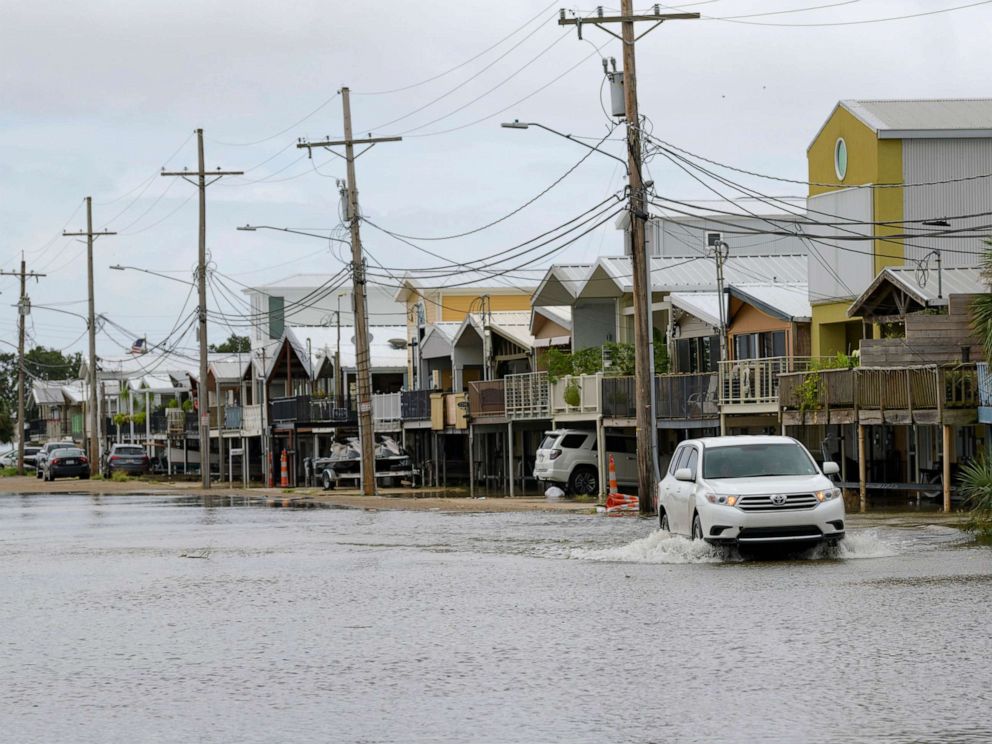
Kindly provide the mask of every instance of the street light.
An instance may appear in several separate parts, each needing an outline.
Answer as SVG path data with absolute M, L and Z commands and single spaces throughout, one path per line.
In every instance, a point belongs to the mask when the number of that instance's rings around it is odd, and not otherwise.
M 330 236 L 289 228 L 264 225 L 255 225 L 245 224 L 247 225 L 237 227 L 236 230 L 241 231 L 256 231 L 261 229 L 265 229 L 306 236 L 342 243 L 346 245 L 351 245 L 350 241 Z
M 564 133 L 537 122 L 522 122 L 517 119 L 512 122 L 507 122 L 501 123 L 501 128 L 516 129 L 527 129 L 531 127 L 536 127 L 544 130 L 613 159 L 621 163 L 628 174 L 629 172 L 627 163 L 622 159 L 593 145 L 584 142 L 570 134 Z
M 190 286 L 194 283 L 162 273 L 134 266 L 127 266 L 118 264 L 109 266 L 109 269 L 118 271 L 133 270 L 138 271 L 174 281 Z

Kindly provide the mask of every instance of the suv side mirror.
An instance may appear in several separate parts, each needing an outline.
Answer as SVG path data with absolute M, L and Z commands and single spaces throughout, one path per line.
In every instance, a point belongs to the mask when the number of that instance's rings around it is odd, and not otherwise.
M 822 466 L 822 470 L 823 474 L 827 476 L 839 474 L 840 470 L 839 465 L 835 462 L 829 461 L 825 461 Z
M 675 471 L 674 476 L 676 480 L 686 482 L 693 482 L 695 479 L 692 472 L 689 468 L 680 468 Z

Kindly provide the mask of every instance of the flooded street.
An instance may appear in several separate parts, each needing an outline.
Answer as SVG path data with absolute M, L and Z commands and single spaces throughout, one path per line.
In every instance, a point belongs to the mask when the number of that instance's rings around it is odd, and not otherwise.
M 890 519 L 852 530 L 841 548 L 776 560 L 751 560 L 657 532 L 654 521 L 543 513 L 463 514 L 329 509 L 298 511 L 240 505 L 205 508 L 195 499 L 150 496 L 0 495 L 0 621 L 2 628 L 0 727 L 5 742 L 672 742 L 705 741 L 858 742 L 987 742 L 992 740 L 992 640 L 992 553 L 953 528 Z

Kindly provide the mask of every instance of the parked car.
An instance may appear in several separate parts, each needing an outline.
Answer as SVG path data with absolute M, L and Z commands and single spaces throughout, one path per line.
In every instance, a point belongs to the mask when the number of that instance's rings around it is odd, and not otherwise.
M 835 544 L 845 536 L 845 510 L 841 491 L 826 477 L 840 472 L 837 463 L 824 462 L 821 470 L 805 447 L 793 438 L 781 436 L 725 436 L 684 441 L 676 449 L 667 472 L 659 486 L 659 520 L 661 529 L 717 544 L 813 543 L 824 541 Z
M 37 453 L 35 458 L 36 478 L 42 479 L 46 461 L 49 457 L 51 452 L 57 449 L 68 447 L 74 447 L 77 445 L 71 440 L 65 440 L 61 441 L 51 441 L 43 445 Z
M 36 457 L 41 448 L 41 446 L 25 445 L 25 468 L 34 468 L 36 464 Z M 17 467 L 18 453 L 16 445 L 13 450 L 4 454 L 0 459 L 0 467 Z
M 536 454 L 533 475 L 538 481 L 559 485 L 571 493 L 579 495 L 596 495 L 599 491 L 599 480 L 597 440 L 595 431 L 575 429 L 560 429 L 546 432 Z M 617 477 L 618 485 L 636 486 L 638 481 L 637 466 L 637 439 L 634 435 L 605 434 L 604 441 L 608 456 L 613 454 Z
M 91 473 L 89 461 L 85 453 L 81 448 L 73 446 L 51 450 L 43 466 L 42 478 L 47 481 L 53 481 L 58 477 L 78 477 L 82 479 L 89 479 Z
M 114 444 L 106 456 L 102 471 L 104 478 L 110 478 L 113 472 L 118 471 L 138 475 L 147 474 L 150 469 L 150 460 L 144 448 L 140 445 Z

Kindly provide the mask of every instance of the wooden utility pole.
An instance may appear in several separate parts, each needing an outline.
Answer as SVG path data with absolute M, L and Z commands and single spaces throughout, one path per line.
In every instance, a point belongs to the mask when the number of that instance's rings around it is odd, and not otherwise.
M 20 292 L 18 306 L 18 410 L 17 419 L 19 431 L 17 469 L 18 475 L 24 475 L 25 420 L 25 320 L 30 311 L 30 302 L 26 292 L 26 279 L 32 277 L 36 279 L 47 275 L 33 272 L 27 272 L 25 260 L 22 254 L 19 272 L 0 270 L 0 276 L 18 276 L 20 280 Z
M 621 0 L 620 16 L 603 16 L 601 8 L 597 16 L 586 18 L 567 18 L 563 9 L 560 14 L 558 25 L 576 25 L 580 39 L 583 25 L 592 25 L 619 39 L 623 45 L 623 81 L 627 135 L 634 327 L 636 411 L 636 423 L 639 441 L 637 449 L 639 502 L 641 514 L 653 513 L 658 477 L 657 426 L 654 408 L 654 378 L 652 304 L 650 260 L 647 254 L 645 237 L 648 214 L 645 207 L 646 195 L 641 171 L 642 163 L 641 127 L 637 100 L 635 42 L 665 21 L 699 19 L 699 13 L 660 13 L 656 4 L 652 13 L 634 15 L 632 0 Z M 635 23 L 644 21 L 655 24 L 638 37 L 635 32 Z M 615 33 L 606 27 L 619 22 L 622 34 Z
M 297 148 L 306 148 L 311 155 L 314 147 L 329 149 L 336 146 L 344 146 L 347 169 L 347 214 L 351 235 L 353 292 L 353 310 L 355 337 L 359 432 L 361 447 L 361 470 L 363 495 L 375 495 L 375 459 L 372 414 L 370 341 L 368 328 L 365 271 L 360 232 L 360 217 L 355 170 L 355 159 L 378 143 L 400 141 L 402 137 L 353 138 L 350 105 L 350 89 L 344 86 L 341 90 L 344 122 L 344 140 L 313 142 L 300 141 Z M 356 144 L 369 145 L 356 156 L 353 149 Z
M 93 245 L 96 238 L 102 236 L 116 235 L 116 232 L 106 231 L 94 232 L 92 218 L 92 197 L 85 196 L 87 225 L 86 232 L 63 232 L 63 236 L 86 237 L 87 243 L 88 328 L 89 360 L 89 403 L 92 425 L 89 431 L 90 436 L 89 449 L 90 465 L 91 470 L 100 468 L 100 445 L 102 428 L 99 414 L 97 382 L 96 334 L 94 288 Z
M 179 172 L 162 172 L 162 176 L 180 177 L 197 187 L 199 191 L 199 234 L 197 280 L 198 284 L 199 348 L 198 419 L 200 454 L 201 486 L 205 489 L 210 489 L 210 440 L 208 373 L 207 341 L 206 264 L 206 187 L 225 176 L 243 175 L 243 171 L 223 171 L 219 169 L 207 172 L 205 168 L 203 137 L 203 128 L 197 128 L 198 169 L 194 173 L 187 170 Z M 219 450 L 222 459 L 221 437 L 219 435 Z M 196 176 L 197 180 L 192 180 L 190 176 Z

